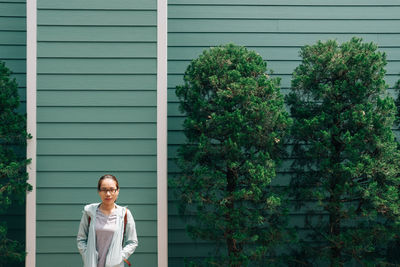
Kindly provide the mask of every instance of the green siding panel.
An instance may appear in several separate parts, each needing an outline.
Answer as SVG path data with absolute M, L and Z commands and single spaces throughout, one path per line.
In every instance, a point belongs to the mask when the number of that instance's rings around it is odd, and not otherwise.
M 390 6 L 394 5 L 398 6 L 398 0 L 386 0 L 378 2 L 374 0 L 354 0 L 350 1 L 346 0 L 327 0 L 323 1 L 317 0 L 245 0 L 247 1 L 239 0 L 196 0 L 192 1 L 184 0 L 171 0 L 168 2 L 170 6 L 179 4 L 190 5 L 221 5 L 221 4 L 230 6 L 235 5 L 239 5 L 272 6 L 287 6 L 291 7 L 300 5 L 303 6 L 335 6 Z
M 147 10 L 145 9 L 155 10 L 157 6 L 157 0 L 137 0 L 133 1 L 129 0 L 113 0 L 112 2 L 108 0 L 88 0 L 84 1 L 78 0 L 61 1 L 47 0 L 40 0 L 38 4 L 38 9 L 88 9 L 92 10 L 103 9 L 107 10 L 109 9 L 113 10 L 120 9 L 124 10 L 129 9 L 134 9 Z
M 59 106 L 66 107 L 75 107 L 79 106 L 90 107 L 98 106 L 105 107 L 156 107 L 156 91 L 120 91 L 116 92 L 110 91 L 59 91 L 40 91 L 38 94 L 38 106 L 49 107 Z
M 11 70 L 13 74 L 25 74 L 26 72 L 26 60 L 24 59 L 4 59 L 1 61 L 5 62 L 6 66 Z
M 25 18 L 26 16 L 26 5 L 24 1 L 22 1 L 19 3 L 13 3 L 6 1 L 1 1 L 0 4 L 1 2 L 0 16 L 15 17 Z
M 20 31 L 24 32 L 26 29 L 26 20 L 25 18 L 17 17 L 0 17 L 0 25 L 2 25 L 3 29 L 7 30 L 8 31 Z
M 65 138 L 72 139 L 150 139 L 156 138 L 156 124 L 152 123 L 114 123 L 110 124 L 100 123 L 38 123 L 37 128 L 37 137 L 40 138 L 65 139 Z
M 0 45 L 0 58 L 5 59 L 26 59 L 26 49 L 25 45 L 21 46 L 22 45 L 15 46 L 11 45 Z
M 118 178 L 121 189 L 118 201 L 120 205 L 128 205 L 137 222 L 139 247 L 131 259 L 135 266 L 157 266 L 157 164 L 156 160 L 157 142 L 156 138 L 157 122 L 157 0 L 117 0 L 113 1 L 97 0 L 80 1 L 38 0 L 37 22 L 38 26 L 37 95 L 37 249 L 37 266 L 79 266 L 83 264 L 76 247 L 76 234 L 84 205 L 100 200 L 96 187 L 98 178 L 105 173 L 113 173 Z
M 168 129 L 168 145 L 179 145 L 184 144 L 185 141 L 185 137 L 184 133 L 180 130 L 172 130 Z M 169 172 L 171 171 L 168 166 L 168 170 Z
M 20 99 L 20 100 L 24 100 L 25 102 L 26 98 L 26 89 L 23 85 L 23 87 L 19 85 L 18 88 L 18 92 Z
M 70 43 L 66 44 L 61 42 L 53 42 L 51 43 L 42 43 L 39 48 L 38 52 L 42 58 L 156 58 L 156 43 Z
M 24 73 L 15 73 L 15 71 L 12 75 L 12 77 L 16 78 L 17 83 L 20 88 L 25 88 L 26 86 L 26 75 L 25 71 Z
M 131 73 L 140 74 L 156 74 L 156 59 L 93 59 L 89 60 L 85 59 L 42 59 L 38 59 L 38 74 L 45 73 L 67 74 L 69 73 L 73 74 L 77 73 L 90 74 L 133 74 Z
M 398 14 L 400 11 L 400 6 L 394 6 L 390 8 L 383 6 L 350 6 L 346 7 L 340 6 L 292 6 L 288 8 L 287 6 L 247 6 L 247 1 L 243 1 L 242 5 L 232 5 L 228 7 L 224 5 L 203 5 L 194 7 L 189 5 L 177 5 L 170 8 L 168 15 L 171 19 L 175 18 L 188 19 L 192 20 L 197 18 L 208 19 L 214 18 L 219 19 L 233 18 L 234 19 L 246 19 L 250 20 L 259 19 L 273 19 L 277 20 L 294 19 L 298 20 L 303 19 L 332 19 L 336 20 L 351 19 L 399 19 Z
M 184 116 L 179 114 L 181 116 L 173 116 L 169 114 L 168 127 L 169 130 L 177 130 L 177 131 L 182 129 L 182 127 L 184 120 Z M 173 108 L 169 106 L 168 110 L 171 112 L 172 112 L 175 110 Z M 180 113 L 179 110 L 178 112 Z M 176 112 L 176 110 L 174 111 Z
M 382 47 L 391 47 L 400 41 L 400 34 L 367 34 L 345 33 L 333 33 L 329 34 L 325 33 L 248 33 L 244 32 L 238 33 L 185 33 L 169 33 L 168 37 L 168 41 L 169 46 L 214 46 L 232 42 L 239 45 L 254 46 L 280 46 L 285 47 L 290 46 L 301 47 L 302 45 L 315 43 L 316 41 L 321 40 L 335 39 L 339 42 L 343 42 L 348 40 L 355 35 L 362 38 L 367 42 L 373 42 L 377 43 Z
M 61 142 L 58 140 L 48 140 L 38 140 L 38 155 L 140 155 L 156 155 L 156 142 L 153 140 L 64 140 Z
M 120 74 L 102 74 L 104 75 L 88 74 L 83 75 L 75 74 L 42 74 L 37 78 L 38 90 L 95 90 L 106 90 L 110 91 L 119 90 L 125 90 L 129 91 L 134 90 L 156 90 L 156 74 L 149 75 L 137 74 L 124 75 Z
M 131 107 L 107 106 L 107 108 L 103 107 L 56 107 L 52 106 L 48 107 L 42 106 L 37 115 L 42 119 L 37 122 L 101 122 L 105 123 L 126 122 L 156 122 L 156 107 Z
M 299 51 L 302 46 L 314 43 L 319 40 L 335 39 L 342 43 L 354 36 L 362 37 L 367 42 L 373 41 L 379 46 L 380 50 L 386 53 L 388 61 L 386 80 L 391 88 L 399 78 L 400 62 L 400 44 L 399 21 L 400 2 L 393 0 L 376 1 L 370 0 L 329 0 L 325 1 L 311 0 L 172 0 L 168 2 L 168 143 L 168 169 L 170 178 L 180 173 L 175 163 L 178 146 L 186 141 L 182 129 L 182 123 L 185 117 L 180 113 L 178 99 L 175 94 L 175 86 L 183 84 L 183 74 L 192 59 L 197 57 L 207 48 L 228 43 L 243 45 L 259 53 L 268 63 L 268 68 L 274 71 L 273 77 L 280 77 L 283 95 L 289 92 L 292 71 L 300 64 Z M 184 258 L 204 257 L 214 250 L 212 244 L 201 241 L 192 241 L 185 233 L 185 226 L 177 213 L 175 198 L 173 192 L 169 191 L 169 265 L 176 267 L 184 266 Z M 278 172 L 278 178 L 272 183 L 277 186 L 286 186 L 290 178 L 290 160 L 285 160 Z M 304 228 L 303 213 L 292 213 L 289 225 Z
M 156 42 L 156 27 L 133 27 L 103 26 L 104 27 L 96 26 L 62 26 L 58 27 L 48 26 L 40 26 L 37 33 L 38 37 L 38 43 L 43 42 L 55 41 L 74 42 L 78 41 L 83 42 L 141 42 L 139 43 L 148 42 Z M 38 54 L 39 58 L 42 55 Z
M 400 20 L 377 21 L 373 20 L 359 20 L 355 21 L 341 20 L 292 20 L 270 20 L 250 19 L 244 23 L 242 19 L 208 19 L 210 20 L 199 19 L 191 20 L 185 19 L 183 24 L 181 19 L 170 19 L 169 24 L 169 33 L 181 32 L 228 33 L 248 32 L 257 33 L 273 33 L 277 32 L 288 33 L 316 33 L 320 32 L 339 33 L 397 33 L 400 25 Z
M 108 26 L 156 26 L 156 11 L 148 11 L 142 10 L 138 11 L 124 10 L 113 11 L 107 10 L 108 11 L 86 10 L 39 10 L 37 14 L 38 18 L 38 25 L 52 25 L 50 26 L 59 25 L 67 25 L 69 26 L 74 25 L 81 26 L 85 25 Z
M 26 3 L 26 1 L 24 0 L 5 0 L 4 2 L 4 0 L 1 2 L 6 3 Z
M 4 30 L 1 32 L 0 45 L 9 45 L 16 46 L 21 45 L 25 46 L 26 44 L 26 35 L 24 31 L 4 31 Z
M 92 170 L 109 172 L 112 171 L 156 171 L 156 156 L 143 155 L 137 156 L 122 156 L 112 155 L 114 156 L 105 155 L 79 156 L 76 155 L 72 156 L 37 156 L 37 171 L 67 171 L 72 169 L 77 171 Z

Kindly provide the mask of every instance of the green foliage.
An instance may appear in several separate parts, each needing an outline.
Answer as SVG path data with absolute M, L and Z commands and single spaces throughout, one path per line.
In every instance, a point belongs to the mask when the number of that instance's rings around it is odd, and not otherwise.
M 365 266 L 376 266 L 385 262 L 385 250 L 389 241 L 393 239 L 398 231 L 400 211 L 399 188 L 400 183 L 399 172 L 400 155 L 397 149 L 394 135 L 391 130 L 395 117 L 396 108 L 393 99 L 386 94 L 387 85 L 384 80 L 386 60 L 385 55 L 377 51 L 377 46 L 372 43 L 363 43 L 361 39 L 354 38 L 340 46 L 336 41 L 319 42 L 301 49 L 302 63 L 293 71 L 292 90 L 287 99 L 294 120 L 292 132 L 295 144 L 293 154 L 295 159 L 293 165 L 294 175 L 291 182 L 291 190 L 300 208 L 314 211 L 308 213 L 305 226 L 312 230 L 312 234 L 302 238 L 303 248 L 302 254 L 308 262 L 315 266 L 318 260 L 327 259 L 331 266 L 342 266 L 347 263 L 357 262 Z M 315 207 L 311 207 L 311 203 L 317 203 Z
M 281 192 L 271 187 L 271 181 L 275 176 L 275 170 L 283 151 L 282 146 L 286 130 L 290 122 L 288 115 L 283 109 L 284 101 L 279 89 L 279 79 L 269 77 L 266 73 L 266 64 L 259 55 L 244 48 L 231 44 L 206 50 L 188 66 L 184 76 L 185 85 L 177 87 L 176 93 L 180 100 L 180 108 L 187 116 L 183 124 L 188 143 L 181 146 L 178 152 L 178 165 L 182 171 L 175 181 L 178 193 L 180 215 L 191 215 L 192 220 L 188 220 L 187 231 L 192 238 L 211 241 L 217 247 L 215 255 L 203 262 L 204 266 L 248 266 L 252 261 L 264 265 L 273 265 L 278 247 L 284 238 L 283 231 L 285 224 L 285 211 Z
M 396 122 L 399 123 L 400 123 L 400 80 L 398 80 L 395 85 L 394 88 L 397 92 L 398 96 L 397 94 L 397 97 L 395 101 L 395 104 L 397 108 L 397 113 Z
M 25 255 L 24 248 L 22 244 L 14 240 L 9 239 L 7 236 L 7 227 L 3 224 L 1 224 L 0 227 L 0 267 L 7 267 L 14 264 L 20 263 L 24 261 Z
M 10 78 L 11 71 L 0 61 L 0 213 L 6 212 L 13 202 L 23 203 L 25 199 L 26 191 L 30 189 L 27 179 L 26 167 L 29 162 L 18 150 L 25 149 L 28 136 L 26 132 L 26 122 L 25 117 L 16 111 L 20 103 L 17 84 L 15 80 Z M 15 241 L 8 239 L 6 235 L 7 229 L 3 224 L 0 228 L 0 266 L 8 266 L 7 264 L 17 261 L 23 261 L 25 253 L 22 245 Z

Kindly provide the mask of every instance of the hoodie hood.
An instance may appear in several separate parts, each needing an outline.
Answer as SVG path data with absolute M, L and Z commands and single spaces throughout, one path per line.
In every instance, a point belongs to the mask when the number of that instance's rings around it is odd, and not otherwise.
M 102 203 L 91 203 L 93 204 L 89 204 L 84 207 L 84 212 L 86 212 L 92 218 L 96 216 L 96 211 L 99 206 Z M 115 204 L 116 208 L 116 212 L 119 217 L 123 217 L 125 214 L 126 207 L 118 206 L 120 205 Z

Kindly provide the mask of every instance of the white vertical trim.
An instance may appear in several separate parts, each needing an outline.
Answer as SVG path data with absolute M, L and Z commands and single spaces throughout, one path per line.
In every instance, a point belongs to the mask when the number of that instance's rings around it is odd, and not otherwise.
M 168 201 L 167 192 L 168 188 L 167 183 L 167 0 L 158 0 L 157 3 L 157 219 L 158 253 L 158 267 L 168 267 Z
M 32 186 L 33 188 L 31 192 L 27 193 L 26 206 L 26 248 L 27 254 L 25 267 L 35 267 L 36 259 L 36 86 L 37 42 L 37 4 L 36 0 L 27 0 L 26 8 L 27 20 L 27 71 L 27 98 L 27 131 L 32 135 L 32 139 L 28 140 L 27 149 L 27 158 L 32 159 L 31 164 L 27 166 L 27 170 L 29 177 L 28 181 Z

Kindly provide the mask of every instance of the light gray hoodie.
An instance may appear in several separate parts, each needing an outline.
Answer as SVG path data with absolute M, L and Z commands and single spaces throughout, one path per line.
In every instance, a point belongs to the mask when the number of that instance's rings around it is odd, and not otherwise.
M 128 259 L 129 257 L 134 251 L 138 245 L 135 223 L 132 215 L 128 208 L 116 205 L 116 209 L 117 219 L 116 224 L 118 230 L 114 233 L 106 259 L 105 267 L 124 267 L 124 259 Z M 82 256 L 84 264 L 84 267 L 97 267 L 97 258 L 95 226 L 96 222 L 96 211 L 100 203 L 85 205 L 79 227 L 77 238 L 77 244 L 79 251 Z M 123 237 L 124 227 L 124 217 L 126 212 L 127 214 L 127 220 L 125 232 L 125 236 Z M 91 218 L 90 225 L 88 225 L 89 217 Z M 124 237 L 124 244 L 122 244 L 123 239 Z

